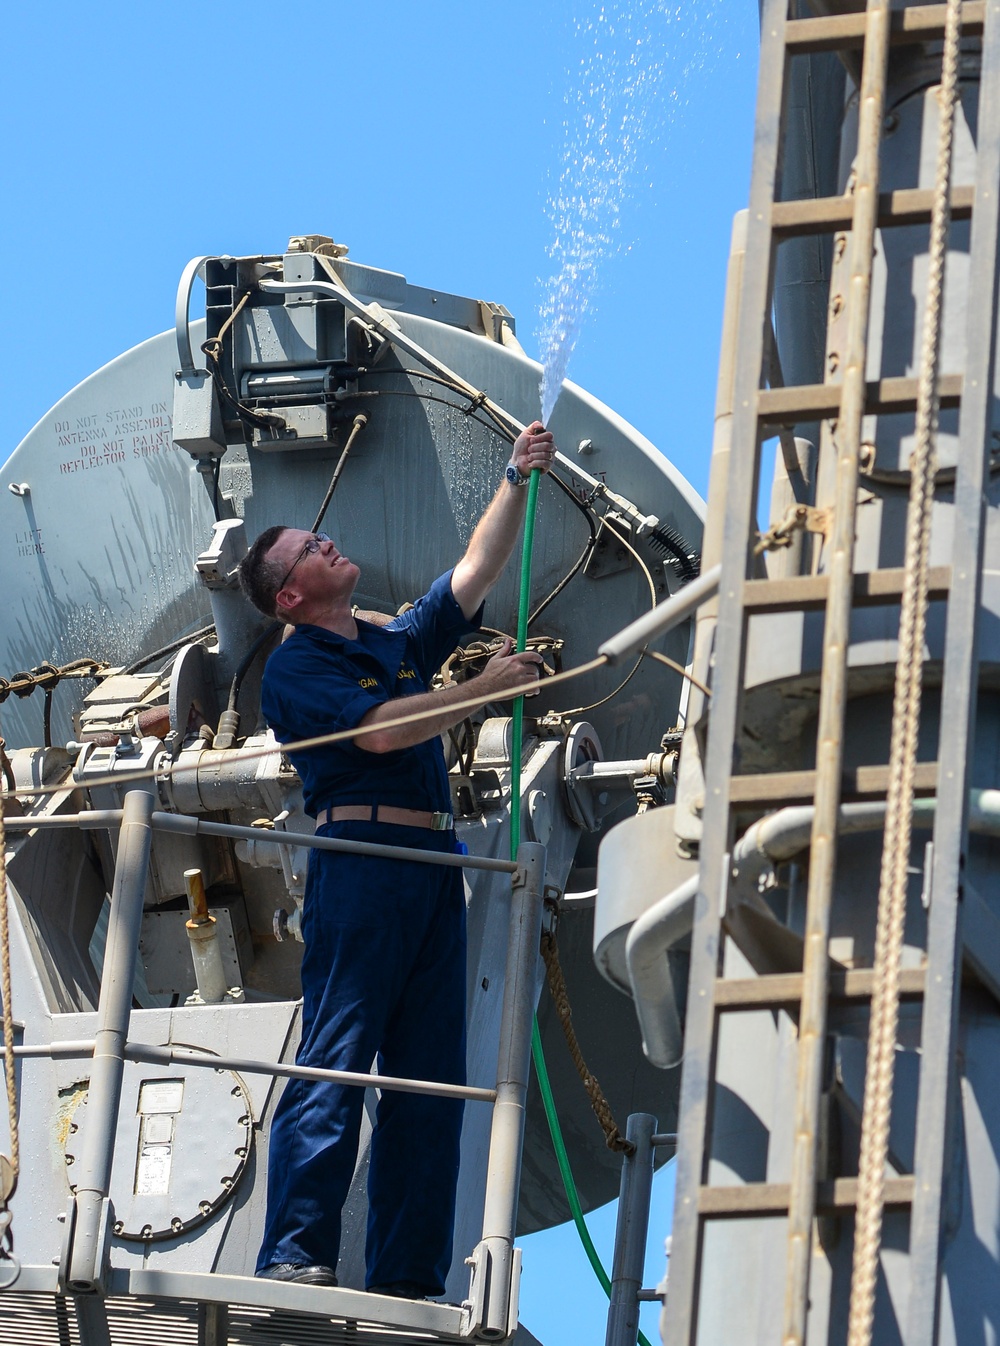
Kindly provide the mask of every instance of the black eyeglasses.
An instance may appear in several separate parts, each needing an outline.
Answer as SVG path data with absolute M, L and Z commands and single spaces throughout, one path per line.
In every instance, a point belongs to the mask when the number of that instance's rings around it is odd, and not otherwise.
M 316 534 L 305 542 L 300 552 L 280 583 L 277 588 L 276 593 L 280 593 L 297 566 L 304 557 L 318 552 L 322 544 L 332 540 L 327 534 L 321 532 Z

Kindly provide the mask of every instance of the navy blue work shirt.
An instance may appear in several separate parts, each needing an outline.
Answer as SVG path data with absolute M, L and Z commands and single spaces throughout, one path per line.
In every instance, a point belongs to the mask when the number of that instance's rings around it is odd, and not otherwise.
M 358 638 L 354 641 L 315 625 L 302 624 L 268 659 L 262 682 L 261 708 L 279 743 L 287 743 L 356 727 L 370 710 L 387 701 L 427 691 L 430 680 L 463 636 L 478 630 L 483 607 L 468 621 L 453 594 L 449 570 L 409 610 L 384 627 L 357 620 Z M 411 748 L 375 754 L 350 740 L 287 754 L 302 780 L 306 813 L 313 817 L 329 806 L 339 804 L 384 804 L 429 811 L 451 812 L 451 803 L 444 754 L 438 734 Z

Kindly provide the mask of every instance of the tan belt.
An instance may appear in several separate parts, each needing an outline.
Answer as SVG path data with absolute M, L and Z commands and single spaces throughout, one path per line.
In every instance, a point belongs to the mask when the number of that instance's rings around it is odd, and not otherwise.
M 322 810 L 317 816 L 317 827 L 331 822 L 352 820 L 377 822 L 423 828 L 436 831 L 448 831 L 454 826 L 452 813 L 422 811 L 386 805 L 340 805 Z

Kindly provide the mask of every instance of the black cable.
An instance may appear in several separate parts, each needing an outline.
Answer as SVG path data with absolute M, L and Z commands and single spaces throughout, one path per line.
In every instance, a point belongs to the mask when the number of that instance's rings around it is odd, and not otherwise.
M 235 711 L 243 681 L 258 654 L 267 642 L 284 624 L 280 621 L 273 621 L 254 642 L 239 664 L 231 684 L 227 707 L 228 711 Z
M 412 389 L 383 389 L 369 395 L 380 397 L 391 396 L 412 397 L 423 401 L 434 402 L 466 415 L 483 427 L 502 438 L 507 443 L 513 442 L 508 434 L 502 431 L 491 421 L 485 420 L 474 412 L 470 413 L 463 406 L 443 398 L 437 397 L 431 394 Z M 393 374 L 401 371 L 387 371 L 379 371 Z
M 588 539 L 579 557 L 572 567 L 547 596 L 528 617 L 527 625 L 529 629 L 537 619 L 551 604 L 567 586 L 576 575 L 588 562 L 596 546 L 597 535 L 595 530 Z
M 46 687 L 44 692 L 43 725 L 44 732 L 43 739 L 44 746 L 48 748 L 52 746 L 51 735 L 51 715 L 53 687 Z
M 212 479 L 212 500 L 214 513 L 216 521 L 220 521 L 221 516 L 220 514 L 219 491 L 221 467 L 221 456 L 215 458 L 213 466 Z
M 365 413 L 358 413 L 354 418 L 352 428 L 335 468 L 322 504 L 310 531 L 316 534 L 324 518 L 335 491 L 348 456 L 357 435 L 367 425 L 368 417 Z
M 215 624 L 211 623 L 141 657 L 120 670 L 121 675 L 131 675 L 156 659 L 173 653 L 188 644 L 199 640 L 215 632 Z
M 555 473 L 550 471 L 549 475 L 555 482 L 583 513 L 589 528 L 590 535 L 581 554 L 571 569 L 530 615 L 527 623 L 529 628 L 541 614 L 555 599 L 588 561 L 596 545 L 598 533 L 594 511 L 581 502 L 571 488 Z
M 640 652 L 639 657 L 632 669 L 620 683 L 609 693 L 594 703 L 555 713 L 561 716 L 574 716 L 591 711 L 607 703 L 619 694 L 635 675 L 643 661 L 645 654 Z
M 463 414 L 474 417 L 503 438 L 509 443 L 513 443 L 516 437 L 504 420 L 496 414 L 488 403 L 470 398 L 468 392 L 460 384 L 430 371 L 386 368 L 366 370 L 366 375 L 399 375 L 427 380 L 448 388 L 464 398 L 470 405 L 457 407 Z M 481 420 L 475 413 L 480 407 L 490 418 L 489 422 Z
M 465 760 L 463 766 L 463 774 L 471 777 L 474 758 L 476 742 L 475 741 L 475 731 L 471 718 L 466 717 L 462 724 L 465 731 L 467 747 Z
M 456 756 L 456 761 L 460 768 L 462 768 L 463 774 L 469 774 L 464 771 L 463 760 L 463 752 L 455 731 L 454 727 L 449 727 L 447 733 Z

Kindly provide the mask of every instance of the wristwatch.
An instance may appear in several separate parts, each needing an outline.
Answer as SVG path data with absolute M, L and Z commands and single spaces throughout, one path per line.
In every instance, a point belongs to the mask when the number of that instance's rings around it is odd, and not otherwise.
M 509 484 L 516 487 L 522 487 L 528 484 L 530 478 L 521 472 L 515 462 L 512 460 L 507 466 L 505 472 L 506 479 Z

